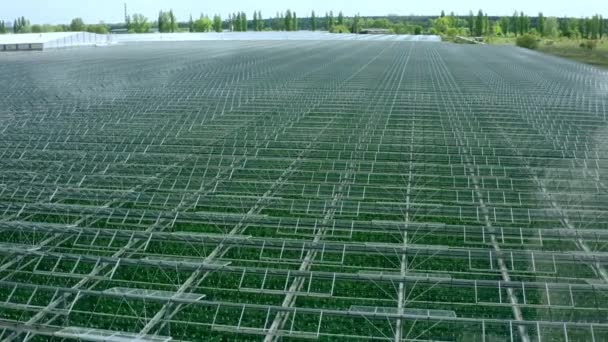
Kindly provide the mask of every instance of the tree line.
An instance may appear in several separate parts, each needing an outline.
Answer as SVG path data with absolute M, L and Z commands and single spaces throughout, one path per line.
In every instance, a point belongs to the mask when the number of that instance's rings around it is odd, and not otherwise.
M 431 27 L 428 33 L 439 34 L 453 37 L 458 35 L 475 37 L 490 36 L 512 36 L 516 37 L 528 34 L 537 35 L 541 37 L 554 38 L 561 36 L 571 38 L 600 39 L 607 34 L 606 21 L 600 14 L 585 18 L 567 18 L 547 17 L 541 12 L 535 17 L 531 17 L 522 11 L 514 12 L 512 16 L 496 17 L 490 17 L 480 9 L 476 15 L 471 11 L 467 17 L 457 16 L 453 12 L 447 16 L 443 10 L 439 17 L 431 20 Z
M 0 34 L 5 34 L 11 31 L 15 34 L 26 33 L 62 32 L 71 31 L 79 32 L 83 31 L 101 34 L 105 34 L 108 33 L 108 26 L 103 23 L 86 25 L 81 18 L 74 18 L 69 25 L 31 24 L 29 20 L 24 17 L 21 17 L 14 20 L 12 24 L 12 29 L 9 29 L 8 24 L 4 21 L 0 21 Z
M 394 15 L 383 17 L 362 17 L 358 14 L 352 17 L 345 17 L 341 10 L 336 16 L 333 11 L 326 12 L 324 16 L 319 16 L 313 11 L 306 17 L 300 18 L 295 11 L 288 9 L 283 12 L 277 12 L 273 18 L 263 18 L 261 11 L 254 11 L 252 21 L 245 12 L 236 12 L 229 15 L 225 20 L 218 14 L 212 18 L 202 13 L 198 19 L 194 19 L 191 14 L 188 22 L 179 22 L 172 10 L 160 11 L 157 20 L 152 22 L 142 14 L 126 15 L 124 25 L 108 25 L 102 22 L 97 24 L 85 24 L 81 18 L 74 18 L 69 25 L 33 25 L 24 17 L 14 19 L 12 27 L 12 33 L 29 33 L 71 31 L 85 31 L 103 34 L 108 33 L 110 28 L 124 30 L 133 33 L 146 33 L 154 29 L 162 33 L 184 32 L 261 31 L 270 30 L 274 31 L 323 30 L 335 33 L 358 33 L 365 29 L 381 29 L 388 33 L 405 34 L 437 34 L 450 37 L 461 36 L 479 37 L 484 36 L 512 36 L 516 37 L 527 34 L 532 34 L 544 37 L 555 37 L 562 36 L 570 38 L 601 39 L 606 33 L 608 26 L 605 19 L 600 15 L 584 18 L 567 18 L 545 17 L 542 12 L 533 18 L 521 11 L 515 12 L 512 16 L 492 17 L 480 9 L 475 15 L 472 11 L 466 16 L 455 15 L 452 11 L 448 16 L 443 10 L 439 17 L 401 17 Z M 8 33 L 10 29 L 6 22 L 0 21 L 0 33 Z
M 309 30 L 313 31 L 322 30 L 337 33 L 359 32 L 363 28 L 374 28 L 385 29 L 393 33 L 402 34 L 406 33 L 419 34 L 423 33 L 423 25 L 411 25 L 405 20 L 395 18 L 364 18 L 357 14 L 351 18 L 345 17 L 341 11 L 335 16 L 333 11 L 325 13 L 325 17 L 319 17 L 313 10 L 308 17 L 300 18 L 295 11 L 289 9 L 285 11 L 276 13 L 275 17 L 263 18 L 261 11 L 254 11 L 252 20 L 249 20 L 245 12 L 235 12 L 224 19 L 219 15 L 214 15 L 212 19 L 202 13 L 198 19 L 194 19 L 191 14 L 187 22 L 178 21 L 172 10 L 159 12 L 157 20 L 152 22 L 142 14 L 133 14 L 125 17 L 124 25 L 108 25 L 103 23 L 86 25 L 81 18 L 76 18 L 68 25 L 31 25 L 29 21 L 24 18 L 15 19 L 13 27 L 13 33 L 80 31 L 86 31 L 105 34 L 111 29 L 125 30 L 131 33 L 149 33 L 153 28 L 162 33 L 185 32 L 214 32 L 231 31 L 235 32 L 254 31 L 288 31 Z M 6 33 L 7 29 L 6 23 L 0 22 L 0 33 Z

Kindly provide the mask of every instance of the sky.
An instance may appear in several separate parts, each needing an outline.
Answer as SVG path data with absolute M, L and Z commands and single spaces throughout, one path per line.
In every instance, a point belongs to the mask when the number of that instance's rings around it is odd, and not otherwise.
M 336 14 L 341 10 L 347 17 L 359 13 L 364 16 L 395 14 L 404 15 L 438 15 L 443 9 L 448 13 L 452 11 L 458 14 L 467 14 L 471 9 L 475 12 L 481 8 L 492 16 L 512 15 L 515 10 L 522 10 L 531 16 L 541 11 L 548 16 L 569 16 L 573 17 L 590 16 L 598 13 L 608 17 L 608 7 L 605 0 L 588 0 L 581 2 L 569 0 L 509 0 L 497 1 L 461 0 L 457 1 L 451 0 L 410 1 L 402 0 L 309 0 L 303 1 L 281 0 L 221 0 L 215 1 L 193 0 L 105 0 L 99 1 L 67 0 L 0 0 L 0 20 L 11 21 L 17 17 L 24 16 L 33 23 L 48 24 L 68 23 L 72 18 L 81 17 L 87 23 L 96 23 L 100 21 L 115 23 L 124 21 L 124 5 L 126 1 L 129 14 L 140 13 L 154 21 L 160 9 L 172 9 L 180 21 L 186 21 L 191 14 L 196 18 L 202 13 L 212 15 L 218 13 L 225 18 L 230 13 L 243 10 L 251 17 L 254 10 L 261 10 L 264 17 L 273 17 L 277 11 L 295 10 L 299 17 L 308 16 L 313 9 L 320 16 L 324 16 L 326 11 L 333 10 Z

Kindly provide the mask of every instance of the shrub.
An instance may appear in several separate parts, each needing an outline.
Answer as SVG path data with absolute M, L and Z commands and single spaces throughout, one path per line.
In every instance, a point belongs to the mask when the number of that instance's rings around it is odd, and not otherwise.
M 523 48 L 532 49 L 537 49 L 539 44 L 537 39 L 535 36 L 528 34 L 524 34 L 526 35 L 519 36 L 516 40 L 516 45 Z
M 446 32 L 446 35 L 451 38 L 452 38 L 458 35 L 458 30 L 455 28 L 448 28 Z
M 108 32 L 108 27 L 104 24 L 96 24 L 94 25 L 87 25 L 86 30 L 87 32 L 99 34 L 107 34 Z
M 587 41 L 580 43 L 580 47 L 583 48 L 585 48 L 591 50 L 595 49 L 597 46 L 597 41 L 595 40 L 587 40 Z
M 344 25 L 337 25 L 332 27 L 330 32 L 333 33 L 350 33 L 349 29 Z

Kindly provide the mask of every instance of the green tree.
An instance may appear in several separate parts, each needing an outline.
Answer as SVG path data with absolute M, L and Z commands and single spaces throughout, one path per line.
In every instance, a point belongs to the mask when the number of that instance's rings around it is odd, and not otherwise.
M 414 29 L 414 34 L 417 35 L 421 35 L 422 33 L 422 27 L 420 26 L 415 26 Z
M 258 11 L 258 31 L 263 31 L 264 29 L 264 22 L 261 11 Z
M 445 13 L 444 10 L 442 10 L 440 16 L 441 18 L 445 17 Z
M 599 38 L 602 39 L 605 33 L 605 21 L 602 15 L 600 15 L 599 18 Z
M 331 33 L 350 33 L 349 29 L 346 26 L 342 25 L 336 25 L 332 27 Z
M 584 38 L 585 37 L 588 39 L 593 39 L 593 33 L 594 35 L 593 28 L 593 19 L 591 18 L 584 18 L 583 22 L 584 28 L 585 29 L 581 30 L 585 32 Z
M 299 27 L 299 25 L 297 15 L 295 11 L 294 10 L 292 17 L 292 31 L 298 31 Z
M 557 18 L 553 17 L 548 17 L 550 18 L 546 18 L 544 25 L 544 33 L 545 37 L 552 38 L 557 38 L 559 34 L 559 24 Z
M 6 25 L 4 21 L 0 21 L 0 34 L 6 34 L 7 32 Z
M 333 15 L 333 11 L 330 11 L 328 17 L 327 15 L 326 24 L 326 29 L 331 32 L 333 27 L 334 26 L 335 26 L 334 16 Z
M 391 23 L 390 22 L 388 19 L 384 18 L 380 19 L 380 18 L 372 21 L 370 24 L 371 27 L 374 28 L 388 29 L 389 28 Z M 447 23 L 447 19 L 445 19 L 446 24 Z
M 206 16 L 201 15 L 201 17 L 193 23 L 193 28 L 194 32 L 210 32 L 213 26 L 213 22 Z
M 487 16 L 487 12 L 484 16 L 483 34 L 488 36 L 492 35 L 492 27 L 490 23 L 488 15 Z
M 499 21 L 499 25 L 501 29 L 502 34 L 506 36 L 507 35 L 508 35 L 510 27 L 510 21 L 509 17 L 501 17 Z
M 109 30 L 108 31 L 108 26 L 106 25 L 102 22 L 101 22 L 98 24 L 87 25 L 86 31 L 91 33 L 102 34 L 108 34 Z
M 474 33 L 475 31 L 475 36 L 479 37 L 483 35 L 484 31 L 484 15 L 482 10 L 480 9 L 478 12 L 475 22 Z
M 338 17 L 337 21 L 337 25 L 345 26 L 344 25 L 344 17 L 342 11 L 340 11 Z
M 241 17 L 241 13 L 234 13 L 232 16 L 232 23 L 233 31 L 238 32 L 242 31 L 241 30 L 241 22 L 242 24 Z
M 284 20 L 284 25 L 285 31 L 291 31 L 292 23 L 292 17 L 291 10 L 288 9 L 286 12 Z
M 525 15 L 523 11 L 520 12 L 519 21 L 519 28 L 520 34 L 525 34 L 529 32 L 530 30 L 530 19 L 529 17 Z
M 587 26 L 587 19 L 585 18 L 580 18 L 578 21 L 578 29 L 580 33 L 583 38 L 587 38 L 588 33 Z
M 22 33 L 27 33 L 31 32 L 31 28 L 30 21 L 26 19 L 24 18 L 26 17 L 22 17 L 14 20 L 13 27 L 13 31 L 15 34 Z
M 158 17 L 158 29 L 160 33 L 166 32 L 165 30 L 166 26 L 165 17 L 163 11 L 160 11 Z M 127 30 L 130 26 L 130 17 L 127 17 L 126 19 L 127 25 Z
M 170 9 L 169 14 L 170 32 L 175 32 L 178 30 L 176 17 L 175 16 L 172 10 L 173 9 Z
M 253 18 L 253 29 L 254 31 L 258 31 L 258 22 L 257 11 L 254 11 Z
M 159 12 L 158 23 L 159 32 L 164 33 L 174 32 L 178 31 L 177 22 L 172 10 L 168 11 L 170 12 L 162 11 Z
M 147 18 L 142 14 L 133 14 L 130 18 L 130 26 L 128 29 L 129 32 L 134 33 L 148 33 L 150 29 L 150 25 Z
M 213 21 L 213 27 L 214 31 L 219 33 L 222 32 L 222 20 L 220 16 L 219 15 L 215 15 Z
M 542 12 L 541 11 L 538 15 L 537 22 L 537 31 L 541 36 L 545 36 L 545 20 L 544 16 Z
M 129 28 L 131 24 L 130 23 L 130 16 L 126 15 L 125 18 L 125 27 L 128 31 L 128 27 Z M 159 24 L 160 26 L 160 22 L 159 20 Z
M 79 32 L 84 31 L 86 30 L 86 26 L 82 19 L 83 18 L 73 18 L 70 24 L 70 31 Z
M 568 18 L 563 21 L 562 32 L 562 34 L 567 37 L 573 39 L 580 37 L 581 33 L 579 30 L 579 20 L 575 18 Z
M 520 22 L 518 13 L 515 11 L 511 19 L 511 32 L 513 32 L 517 37 L 520 33 L 521 35 L 520 26 Z
M 189 32 L 195 32 L 194 27 L 194 22 L 191 14 L 190 13 L 189 24 L 188 22 Z
M 600 19 L 599 15 L 595 15 L 591 18 L 591 22 L 590 29 L 591 39 L 596 39 L 600 38 Z
M 358 33 L 361 31 L 360 22 L 360 15 L 358 14 L 353 17 L 351 33 Z
M 312 31 L 316 31 L 317 29 L 317 24 L 316 20 L 315 11 L 313 10 L 311 14 L 311 29 Z
M 456 28 L 458 28 L 459 24 L 460 24 L 456 17 L 455 13 L 452 11 L 448 17 L 450 21 L 450 26 Z
M 248 30 L 248 26 L 247 15 L 246 16 L 245 12 L 241 12 L 241 29 L 244 33 L 245 32 Z
M 473 11 L 470 11 L 469 13 L 468 22 L 469 36 L 473 36 L 475 32 L 475 19 Z
M 501 26 L 499 22 L 495 22 L 491 27 L 491 31 L 490 35 L 495 36 L 502 36 L 505 34 L 503 34 Z
M 241 13 L 235 13 L 232 18 L 233 22 L 233 29 L 235 32 L 239 32 L 242 30 L 241 27 L 242 20 L 241 19 Z
M 435 30 L 437 34 L 441 34 L 443 35 L 447 33 L 447 32 L 451 27 L 449 18 L 444 16 L 445 17 L 440 17 L 431 21 L 432 22 L 432 26 Z M 379 24 L 380 20 L 380 19 L 374 21 L 374 25 L 373 28 L 387 28 Z M 388 20 L 384 19 L 385 20 L 388 22 Z
M 271 21 L 271 29 L 275 31 L 279 31 L 280 29 L 280 16 L 278 12 L 277 12 L 275 16 Z

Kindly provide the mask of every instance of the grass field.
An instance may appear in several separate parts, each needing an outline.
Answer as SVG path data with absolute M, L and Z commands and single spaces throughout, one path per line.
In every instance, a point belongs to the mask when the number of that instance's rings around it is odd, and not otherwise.
M 538 51 L 549 54 L 596 66 L 604 69 L 608 69 L 608 39 L 604 39 L 598 42 L 597 47 L 592 50 L 581 47 L 580 44 L 585 42 L 585 40 L 572 40 L 561 38 L 563 39 L 550 40 L 546 39 L 542 40 L 539 46 Z M 498 45 L 515 45 L 515 38 L 492 38 L 489 44 Z
M 217 41 L 194 43 L 149 43 L 31 53 L 0 53 L 0 77 L 6 81 L 0 100 L 0 340 L 61 341 L 68 340 L 117 341 L 299 341 L 303 340 L 468 341 L 608 341 L 608 229 L 608 153 L 606 149 L 608 80 L 594 68 L 512 47 L 388 41 Z
M 608 40 L 599 41 L 596 48 L 592 50 L 580 47 L 580 44 L 584 41 L 561 39 L 552 42 L 550 41 L 543 41 L 539 47 L 539 51 L 550 54 L 574 60 L 606 69 L 608 69 Z

